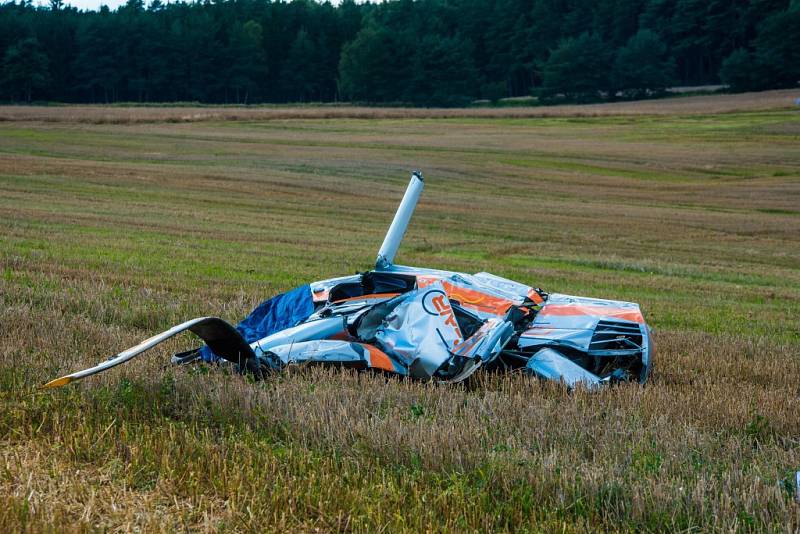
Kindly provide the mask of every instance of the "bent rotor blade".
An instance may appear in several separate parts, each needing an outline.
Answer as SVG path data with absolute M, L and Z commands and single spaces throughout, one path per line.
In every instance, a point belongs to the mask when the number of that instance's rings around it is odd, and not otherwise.
M 220 318 L 212 317 L 201 317 L 184 322 L 150 338 L 120 353 L 93 367 L 55 379 L 43 385 L 42 388 L 54 388 L 63 386 L 77 380 L 102 372 L 133 359 L 151 348 L 184 331 L 191 331 L 205 341 L 214 353 L 234 363 L 240 363 L 247 358 L 256 357 L 251 348 L 234 327 Z

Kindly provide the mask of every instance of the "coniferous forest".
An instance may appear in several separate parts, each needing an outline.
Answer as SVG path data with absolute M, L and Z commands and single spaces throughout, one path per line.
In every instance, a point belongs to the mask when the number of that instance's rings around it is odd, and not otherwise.
M 310 1 L 225 0 L 188 3 L 133 0 L 116 10 L 80 11 L 54 0 L 45 8 L 26 1 L 0 4 L 0 100 L 15 102 L 48 101 L 71 102 L 195 102 L 232 104 L 341 101 L 439 106 L 465 105 L 475 100 L 535 95 L 546 101 L 591 101 L 658 96 L 668 87 L 727 83 L 733 92 L 797 86 L 800 75 L 800 0 L 402 0 L 379 3 L 357 3 L 347 0 L 335 5 Z

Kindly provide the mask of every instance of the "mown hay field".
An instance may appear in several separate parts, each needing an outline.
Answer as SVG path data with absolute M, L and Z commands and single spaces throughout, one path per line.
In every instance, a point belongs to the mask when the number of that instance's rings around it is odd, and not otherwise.
M 538 117 L 377 115 L 373 118 L 263 117 L 257 111 L 191 122 L 177 121 L 148 108 L 124 109 L 147 120 L 101 120 L 59 108 L 0 108 L 0 140 L 0 531 L 70 530 L 369 531 L 797 530 L 800 522 L 794 479 L 800 458 L 800 115 L 783 101 L 748 111 L 649 113 Z M 552 291 L 640 302 L 656 334 L 655 368 L 649 385 L 624 385 L 596 393 L 572 392 L 522 376 L 484 376 L 464 386 L 437 386 L 340 371 L 301 370 L 256 383 L 218 368 L 169 368 L 168 355 L 197 344 L 188 334 L 125 366 L 57 391 L 36 389 L 50 378 L 87 366 L 190 317 L 215 314 L 235 323 L 264 298 L 306 282 L 369 268 L 413 168 L 426 174 L 426 190 L 398 257 L 401 263 L 473 272 L 485 270 Z

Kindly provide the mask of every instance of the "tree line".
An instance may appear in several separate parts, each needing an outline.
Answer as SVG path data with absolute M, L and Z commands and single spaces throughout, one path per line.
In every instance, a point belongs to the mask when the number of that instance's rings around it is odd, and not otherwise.
M 535 95 L 544 100 L 587 101 L 655 96 L 674 85 L 690 86 L 723 83 L 737 91 L 796 86 L 800 77 L 800 0 L 399 0 L 380 3 L 343 1 L 337 5 L 301 0 L 274 2 L 267 0 L 206 0 L 193 3 L 131 0 L 117 10 L 81 11 L 54 0 L 45 8 L 25 1 L 0 4 L 0 101 L 118 102 L 160 102 L 193 101 L 206 103 L 319 102 L 345 101 L 440 106 L 464 105 L 476 100 Z

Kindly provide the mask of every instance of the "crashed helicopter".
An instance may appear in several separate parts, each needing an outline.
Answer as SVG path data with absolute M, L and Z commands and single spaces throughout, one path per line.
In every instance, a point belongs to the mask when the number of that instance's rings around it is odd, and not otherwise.
M 206 346 L 173 355 L 172 363 L 184 364 L 200 360 L 208 362 L 228 361 L 259 376 L 300 364 L 326 364 L 449 383 L 461 382 L 480 369 L 520 370 L 536 377 L 593 388 L 620 381 L 647 381 L 651 366 L 653 348 L 650 331 L 637 304 L 544 292 L 540 289 L 484 272 L 473 274 L 397 265 L 393 261 L 424 187 L 423 174 L 415 171 L 376 258 L 375 269 L 353 275 L 314 282 L 265 301 L 235 327 L 218 317 L 201 317 L 184 322 L 112 357 L 96 366 L 49 381 L 44 387 L 57 387 L 102 372 L 132 359 L 181 332 L 190 331 L 202 339 Z

